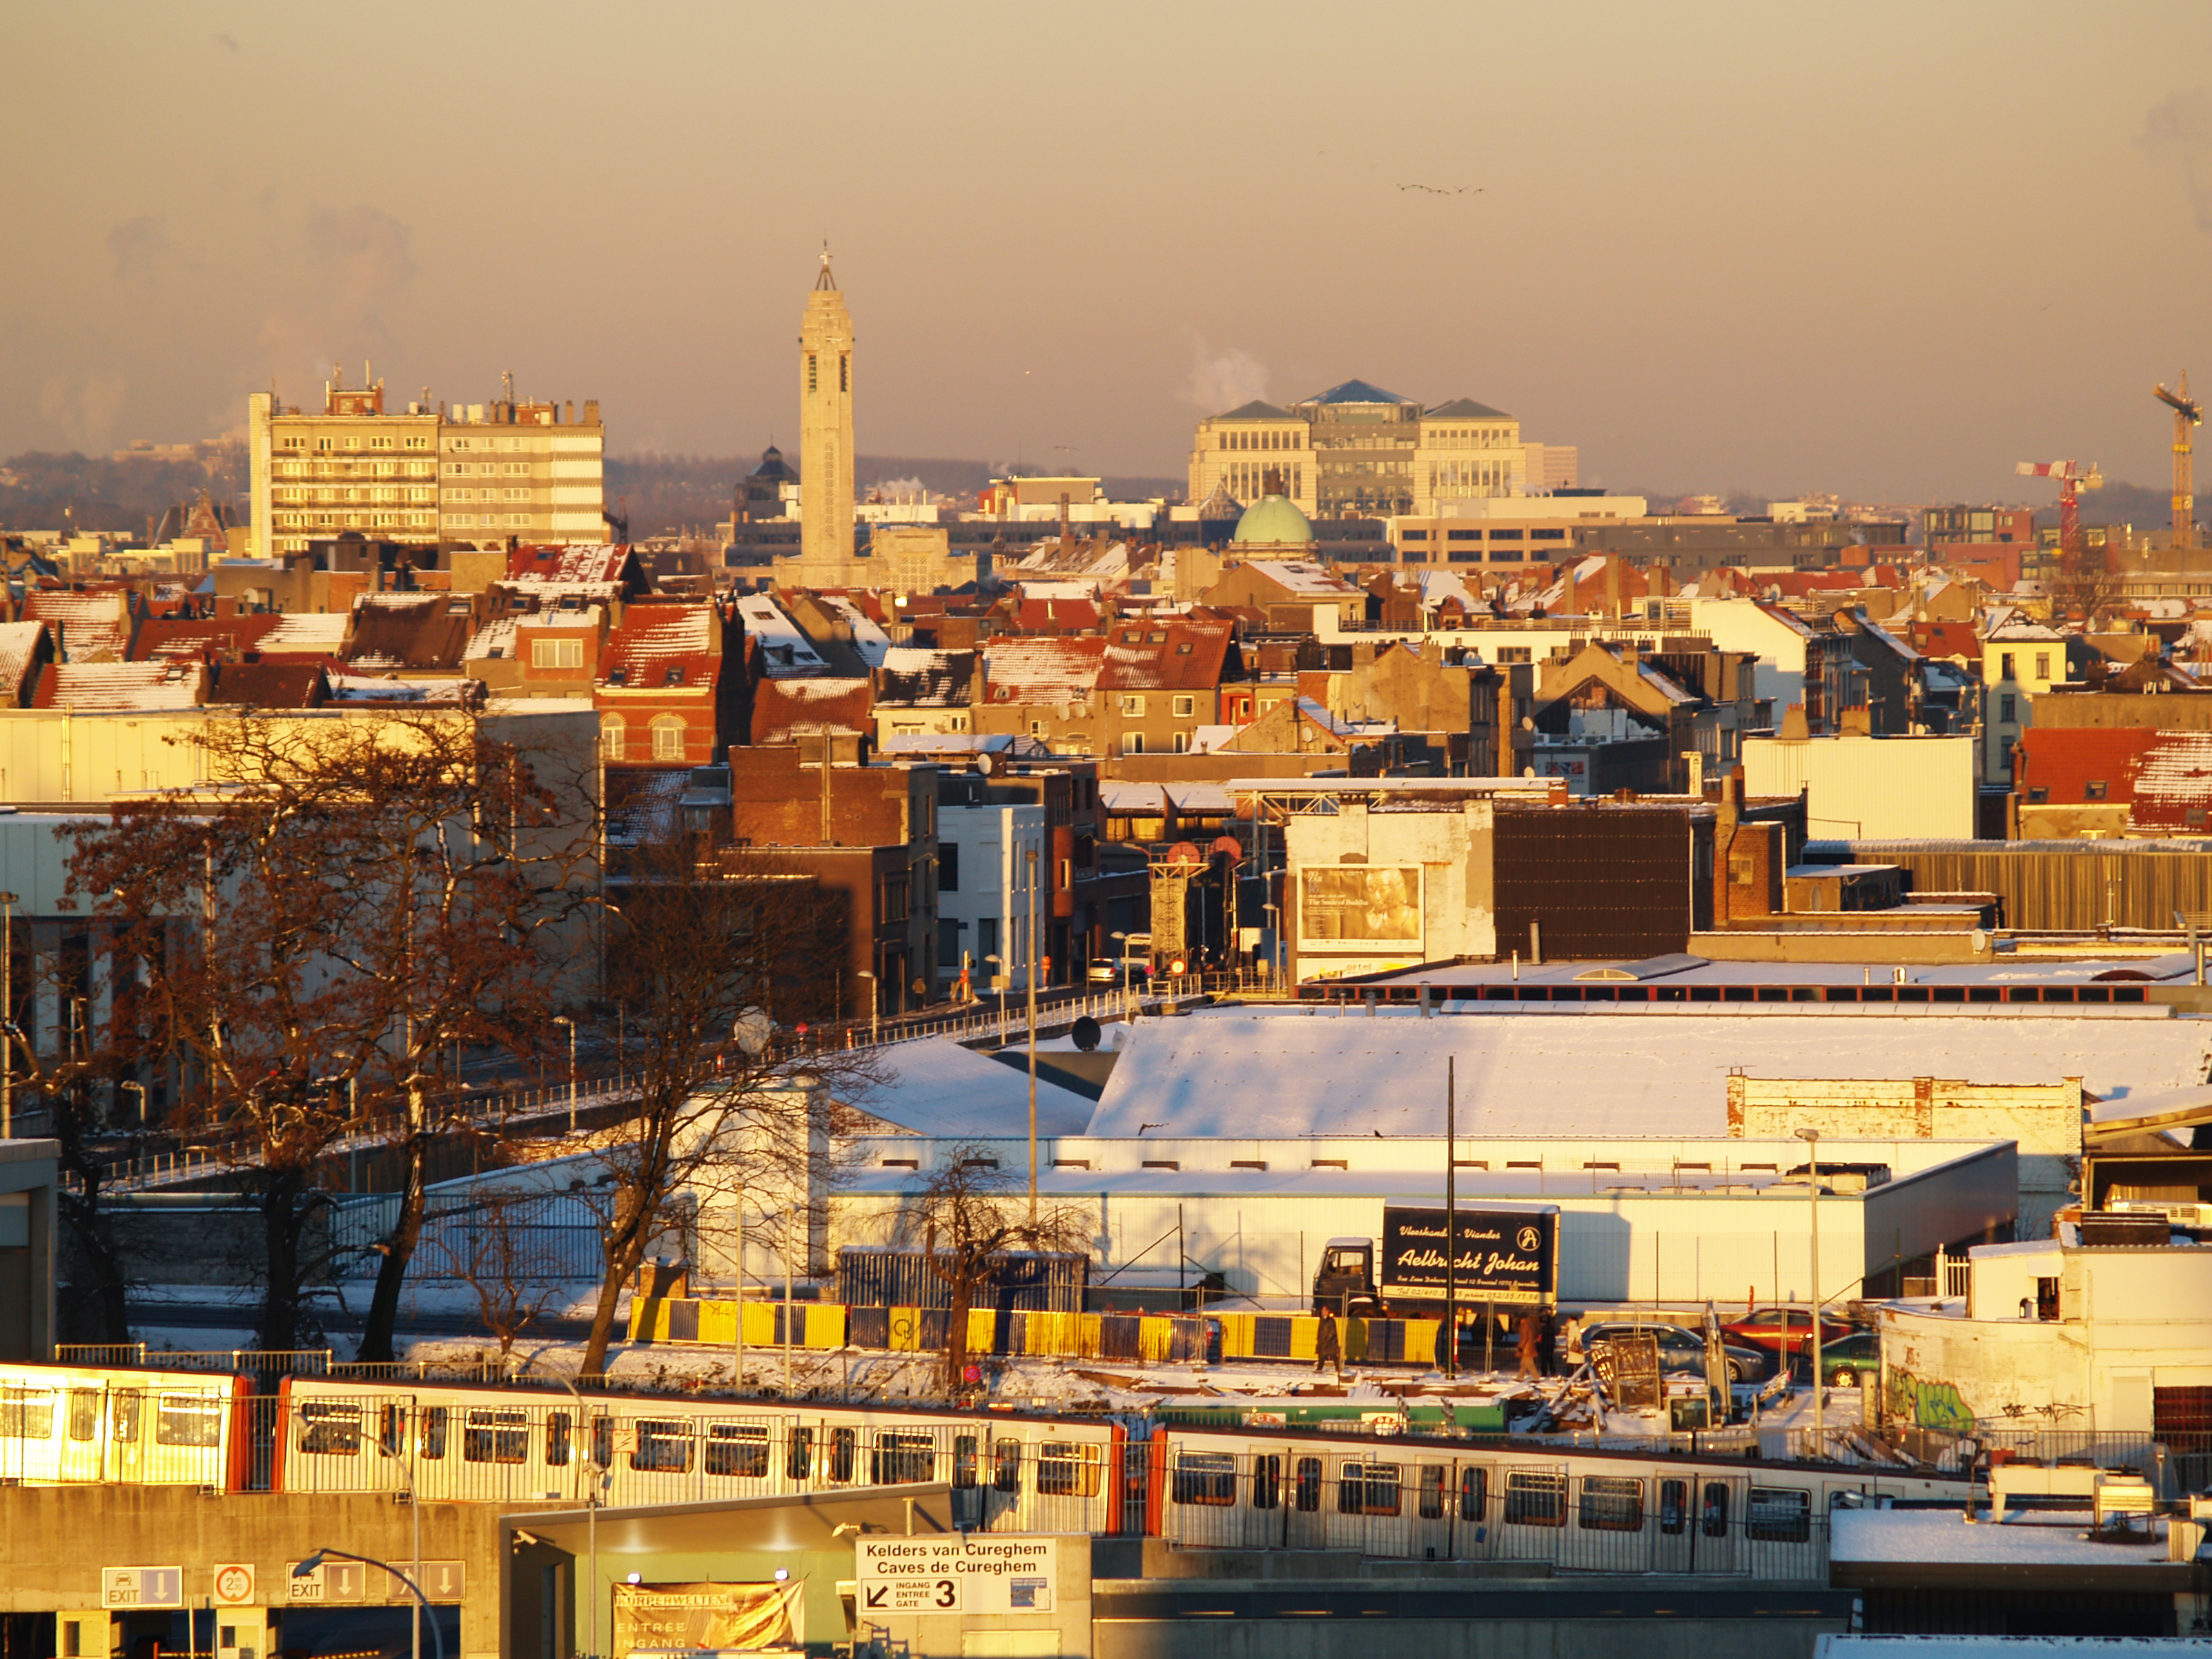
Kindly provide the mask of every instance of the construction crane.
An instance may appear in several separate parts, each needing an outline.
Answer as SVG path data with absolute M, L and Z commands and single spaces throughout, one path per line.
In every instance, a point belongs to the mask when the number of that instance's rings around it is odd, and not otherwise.
M 2081 547 L 2078 492 L 2102 487 L 2104 477 L 2094 463 L 2084 465 L 2071 459 L 2048 463 L 2017 463 L 2017 475 L 2050 477 L 2058 481 L 2060 488 L 2060 541 L 2063 552 L 2078 555 Z
M 2190 397 L 2186 371 L 2182 372 L 2174 391 L 2160 383 L 2154 388 L 2154 397 L 2174 410 L 2172 507 L 2172 545 L 2178 549 L 2191 549 L 2195 544 L 2192 483 L 2193 427 L 2202 422 L 2202 404 Z

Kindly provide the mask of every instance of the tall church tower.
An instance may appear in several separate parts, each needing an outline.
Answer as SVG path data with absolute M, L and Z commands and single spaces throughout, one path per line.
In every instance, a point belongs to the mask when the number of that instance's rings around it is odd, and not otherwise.
M 854 580 L 854 466 L 852 379 L 853 331 L 850 315 L 832 275 L 826 246 L 820 271 L 804 312 L 800 337 L 801 435 L 800 461 L 802 514 L 800 562 L 793 577 L 801 584 L 825 586 L 847 586 Z

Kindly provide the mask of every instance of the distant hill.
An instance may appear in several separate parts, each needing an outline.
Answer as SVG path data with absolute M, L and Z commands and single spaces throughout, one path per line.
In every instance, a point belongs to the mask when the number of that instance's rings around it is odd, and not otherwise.
M 149 524 L 176 505 L 195 501 L 204 487 L 220 507 L 243 515 L 247 480 L 244 445 L 217 447 L 204 459 L 173 459 L 149 456 L 90 457 L 79 453 L 29 452 L 0 461 L 0 529 L 13 531 L 62 529 L 104 530 L 145 535 Z

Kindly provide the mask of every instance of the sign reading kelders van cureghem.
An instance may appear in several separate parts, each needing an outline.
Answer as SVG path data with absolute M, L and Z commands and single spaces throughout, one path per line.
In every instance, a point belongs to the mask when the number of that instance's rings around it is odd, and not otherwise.
M 1060 1541 L 1054 1537 L 978 1534 L 972 1536 L 866 1536 L 856 1540 L 856 1597 L 859 1614 L 1012 1614 L 1051 1613 Z
M 1456 1255 L 1455 1291 L 1459 1304 L 1547 1304 L 1556 1299 L 1559 1212 L 1554 1207 L 1461 1208 L 1454 1218 Z M 1443 1208 L 1385 1206 L 1379 1277 L 1385 1298 L 1410 1300 L 1442 1299 L 1447 1282 L 1446 1211 Z

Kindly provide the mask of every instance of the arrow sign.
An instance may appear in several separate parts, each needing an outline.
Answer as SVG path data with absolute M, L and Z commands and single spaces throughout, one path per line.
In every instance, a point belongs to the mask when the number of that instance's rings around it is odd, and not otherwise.
M 180 1566 L 104 1568 L 102 1571 L 102 1606 L 110 1608 L 180 1608 L 185 1605 L 182 1589 L 183 1570 Z
M 870 1608 L 881 1608 L 888 1604 L 890 1586 L 887 1584 L 872 1584 L 866 1587 L 866 1606 Z

